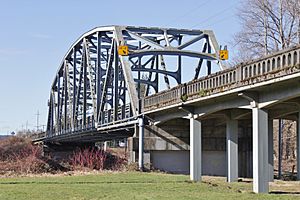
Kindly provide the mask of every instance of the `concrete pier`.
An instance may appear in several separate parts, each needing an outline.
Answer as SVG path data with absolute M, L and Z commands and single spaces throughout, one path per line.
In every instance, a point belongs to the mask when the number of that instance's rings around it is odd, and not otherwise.
M 268 193 L 269 191 L 269 187 L 268 183 L 269 179 L 268 156 L 268 112 L 259 108 L 255 107 L 256 108 L 252 108 L 253 131 L 253 191 L 256 193 Z
M 238 180 L 238 121 L 236 120 L 231 119 L 226 121 L 226 129 L 227 153 L 227 181 L 229 182 L 233 182 Z
M 196 120 L 192 115 L 190 118 L 190 179 L 193 181 L 201 181 L 202 169 L 202 161 L 201 163 L 202 155 L 201 135 L 201 122 Z

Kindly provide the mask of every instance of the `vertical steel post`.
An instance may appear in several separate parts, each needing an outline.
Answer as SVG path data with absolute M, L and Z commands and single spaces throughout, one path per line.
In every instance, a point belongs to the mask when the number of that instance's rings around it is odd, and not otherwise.
M 77 119 L 75 119 L 76 107 L 76 89 L 77 91 L 76 84 L 76 76 L 77 72 L 76 67 L 77 62 L 76 53 L 76 49 L 74 46 L 73 51 L 73 102 L 72 109 L 73 107 L 72 111 L 73 125 L 73 127 L 71 128 L 75 129 L 77 123 Z
M 58 72 L 57 77 L 57 117 L 56 121 L 57 119 L 57 125 L 56 123 L 57 128 L 57 132 L 60 133 L 60 118 L 61 120 L 60 111 L 60 103 L 61 99 L 60 94 L 60 78 L 59 73 L 61 72 Z
M 209 60 L 207 60 L 207 75 L 210 75 L 211 73 L 211 61 Z M 211 45 L 209 41 L 209 37 L 208 35 L 206 40 L 207 44 L 207 50 L 210 55 L 211 52 Z
M 86 53 L 88 53 L 84 50 L 86 49 L 85 47 L 86 43 L 83 43 L 83 53 L 82 55 L 84 59 L 83 60 L 83 64 L 82 62 L 83 68 L 83 85 L 84 83 L 83 88 L 83 124 L 82 124 L 85 129 L 86 126 L 86 122 L 87 116 L 86 118 L 87 110 L 87 81 L 88 83 L 87 78 L 87 66 Z
M 64 131 L 68 130 L 67 129 L 67 120 L 68 114 L 67 103 L 68 99 L 67 96 L 68 98 L 67 82 L 67 61 L 65 61 L 64 64 Z
M 101 32 L 98 32 L 97 49 L 97 80 L 96 78 L 97 82 L 96 88 L 97 96 L 97 120 L 101 121 L 98 115 L 99 115 L 100 107 L 102 92 L 102 83 L 101 85 L 102 80 L 102 76 L 103 74 L 101 66 Z
M 182 70 L 182 58 L 179 54 L 178 59 L 178 70 L 177 68 L 178 72 L 177 83 L 180 84 L 181 84 L 181 80 L 182 76 L 181 78 Z M 182 36 L 179 36 L 178 41 L 178 46 L 180 46 L 182 42 Z
M 114 48 L 114 84 L 113 105 L 114 111 L 113 115 L 114 121 L 117 121 L 118 119 L 118 114 L 119 96 L 118 94 L 119 90 L 119 60 L 117 47 L 117 43 L 115 41 Z

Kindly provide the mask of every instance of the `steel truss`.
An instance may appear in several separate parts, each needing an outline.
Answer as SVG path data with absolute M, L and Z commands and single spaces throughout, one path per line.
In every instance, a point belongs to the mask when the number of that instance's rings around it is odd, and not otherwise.
M 221 70 L 223 69 L 218 58 L 219 47 L 212 31 L 208 31 L 165 28 L 154 28 L 123 26 L 111 26 L 109 27 L 98 27 L 82 35 L 71 47 L 63 59 L 58 70 L 51 88 L 49 103 L 47 130 L 47 137 L 52 137 L 57 135 L 95 129 L 102 127 L 136 118 L 140 113 L 141 108 L 140 99 L 154 93 L 160 92 L 161 88 L 160 85 L 165 84 L 164 90 L 182 83 L 182 57 L 195 58 L 199 60 L 195 72 L 194 79 L 198 79 L 200 70 L 204 60 L 206 60 L 207 73 L 211 74 L 211 61 L 218 61 Z M 168 56 L 175 60 L 176 70 L 171 70 L 167 65 L 165 60 Z M 118 48 L 122 45 L 128 46 L 129 50 L 128 55 L 122 56 L 118 54 Z M 203 45 L 202 49 L 195 50 L 190 47 L 199 42 Z M 173 79 L 174 84 L 169 80 Z

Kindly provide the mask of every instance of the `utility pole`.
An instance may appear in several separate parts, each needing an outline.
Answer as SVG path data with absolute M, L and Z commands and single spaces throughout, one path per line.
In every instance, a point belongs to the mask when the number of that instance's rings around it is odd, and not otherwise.
M 40 114 L 38 109 L 36 116 L 37 114 L 37 124 L 36 128 L 37 126 L 37 132 L 39 128 L 39 118 Z
M 28 119 L 26 122 L 26 131 L 24 132 L 28 132 Z

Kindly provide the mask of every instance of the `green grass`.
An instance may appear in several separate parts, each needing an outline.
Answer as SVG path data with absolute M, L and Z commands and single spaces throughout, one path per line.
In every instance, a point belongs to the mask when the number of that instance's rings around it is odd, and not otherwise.
M 215 200 L 222 199 L 299 199 L 300 196 L 292 195 L 281 195 L 267 194 L 259 195 L 251 193 L 252 183 L 242 182 L 230 184 L 226 183 L 224 178 L 215 178 L 205 177 L 201 183 L 196 183 L 190 182 L 188 176 L 153 173 L 125 172 L 121 173 L 105 173 L 97 175 L 71 176 L 28 177 L 12 178 L 0 178 L 0 200 L 11 199 L 23 199 L 30 200 L 35 199 L 60 200 L 64 200 L 68 199 L 73 200 L 98 199 L 120 199 L 124 200 L 139 199 L 167 199 L 171 200 L 178 199 L 203 199 L 207 200 L 211 199 Z

